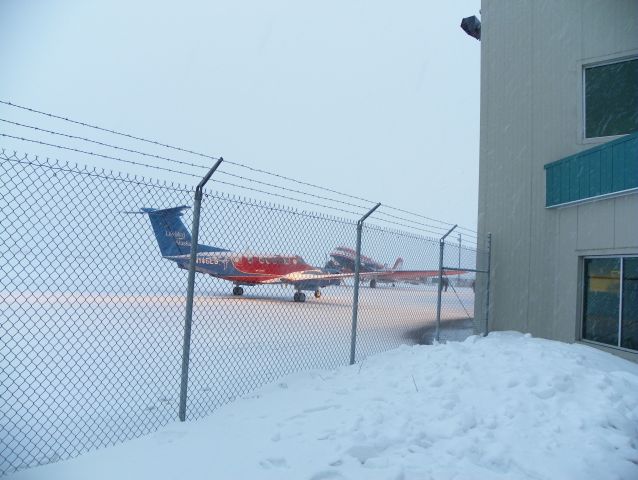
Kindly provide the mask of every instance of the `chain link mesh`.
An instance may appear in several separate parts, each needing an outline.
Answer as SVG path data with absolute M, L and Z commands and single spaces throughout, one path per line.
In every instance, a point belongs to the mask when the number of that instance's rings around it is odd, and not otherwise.
M 145 434 L 178 419 L 187 271 L 162 256 L 147 215 L 131 215 L 143 207 L 162 209 L 193 204 L 193 188 L 9 153 L 0 153 L 0 391 L 2 414 L 0 438 L 0 474 L 67 458 Z M 223 248 L 256 265 L 297 261 L 345 275 L 316 292 L 306 291 L 306 302 L 293 301 L 294 285 L 242 285 L 243 295 L 233 294 L 234 283 L 208 275 L 196 274 L 186 418 L 195 419 L 211 413 L 214 409 L 284 375 L 302 370 L 334 368 L 349 363 L 354 282 L 347 263 L 338 253 L 355 247 L 357 222 L 239 197 L 207 192 L 202 202 L 199 243 Z M 362 254 L 380 270 L 430 271 L 408 280 L 369 276 L 362 266 L 356 360 L 399 345 L 432 342 L 438 292 L 439 240 L 381 227 L 371 219 L 363 227 Z M 448 289 L 442 292 L 442 339 L 460 339 L 482 328 L 480 321 L 474 321 L 474 271 L 481 250 L 448 242 L 443 257 Z M 186 210 L 182 221 L 190 229 L 193 212 Z

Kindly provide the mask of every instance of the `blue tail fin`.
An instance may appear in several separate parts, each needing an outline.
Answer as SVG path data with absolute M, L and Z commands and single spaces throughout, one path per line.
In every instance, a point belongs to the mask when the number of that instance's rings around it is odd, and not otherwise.
M 141 212 L 148 214 L 153 230 L 161 252 L 162 256 L 166 257 L 190 254 L 191 246 L 191 235 L 181 219 L 184 210 L 191 207 L 185 206 L 180 206 L 166 209 L 141 208 Z M 207 245 L 198 244 L 197 252 L 219 252 L 228 250 Z

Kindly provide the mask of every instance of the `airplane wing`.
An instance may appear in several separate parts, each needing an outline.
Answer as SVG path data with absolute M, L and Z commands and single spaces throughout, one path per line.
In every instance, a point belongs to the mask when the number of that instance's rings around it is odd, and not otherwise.
M 314 280 L 319 281 L 324 281 L 329 282 L 333 280 L 340 280 L 354 277 L 354 273 L 329 273 L 318 269 L 316 270 L 309 270 L 291 273 L 273 280 L 272 282 L 293 284 L 312 281 Z
M 378 280 L 393 281 L 417 281 L 432 277 L 436 277 L 440 274 L 438 269 L 436 270 L 424 270 L 416 271 L 404 270 L 388 271 L 368 272 L 360 275 L 374 278 Z M 441 275 L 448 276 L 466 273 L 461 270 L 443 270 Z
M 298 272 L 294 272 L 284 276 L 272 279 L 269 283 L 306 284 L 315 282 L 323 284 L 322 286 L 333 284 L 337 284 L 340 280 L 354 277 L 355 273 L 330 273 L 317 269 Z M 360 279 L 373 279 L 389 281 L 419 281 L 429 277 L 434 277 L 439 275 L 439 270 L 423 270 L 417 271 L 399 270 L 397 271 L 382 271 L 360 272 Z M 443 276 L 461 274 L 465 272 L 458 270 L 442 270 Z

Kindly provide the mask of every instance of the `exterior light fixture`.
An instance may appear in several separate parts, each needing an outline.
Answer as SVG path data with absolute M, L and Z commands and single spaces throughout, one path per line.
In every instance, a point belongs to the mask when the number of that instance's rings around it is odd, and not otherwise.
M 460 27 L 469 35 L 480 41 L 481 37 L 481 23 L 479 19 L 475 16 L 471 16 L 462 19 Z

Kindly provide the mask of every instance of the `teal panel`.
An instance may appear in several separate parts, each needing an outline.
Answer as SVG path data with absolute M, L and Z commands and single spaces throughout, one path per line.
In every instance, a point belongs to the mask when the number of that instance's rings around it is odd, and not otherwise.
M 554 168 L 555 173 L 553 182 L 552 182 L 554 186 L 554 191 L 552 197 L 553 198 L 555 202 L 560 203 L 561 199 L 560 196 L 561 188 L 560 190 L 561 181 L 561 177 L 562 179 L 560 172 L 561 167 L 559 166 L 558 166 Z
M 561 188 L 559 194 L 559 203 L 569 202 L 569 179 L 570 181 L 569 170 L 570 166 L 569 162 L 566 162 L 560 166 L 561 174 Z
M 577 194 L 577 198 L 584 198 L 589 196 L 589 185 L 588 164 L 588 160 L 586 156 L 580 161 L 575 161 L 573 162 L 577 171 L 577 181 L 578 187 Z
M 588 156 L 589 182 L 589 196 L 596 196 L 601 194 L 601 183 L 600 166 L 600 162 L 601 152 L 596 152 L 593 154 Z
M 580 198 L 578 187 L 578 180 L 580 179 L 578 174 L 580 170 L 577 163 L 575 162 L 573 158 L 570 158 L 568 164 L 569 162 L 569 194 L 568 201 L 572 202 Z
M 612 150 L 612 192 L 624 190 L 624 178 L 625 168 L 624 149 L 615 147 Z
M 546 177 L 546 206 L 549 207 L 631 189 L 638 188 L 638 131 L 618 139 L 550 163 L 545 165 Z
M 635 137 L 625 143 L 625 189 L 634 188 L 638 188 L 638 163 L 635 158 L 638 158 L 638 137 Z
M 556 175 L 555 168 L 547 169 L 546 178 L 546 203 L 557 201 L 555 197 L 557 192 L 556 183 L 558 176 Z
M 607 194 L 612 192 L 612 174 L 613 170 L 612 165 L 612 149 L 606 148 L 601 151 L 601 194 Z

